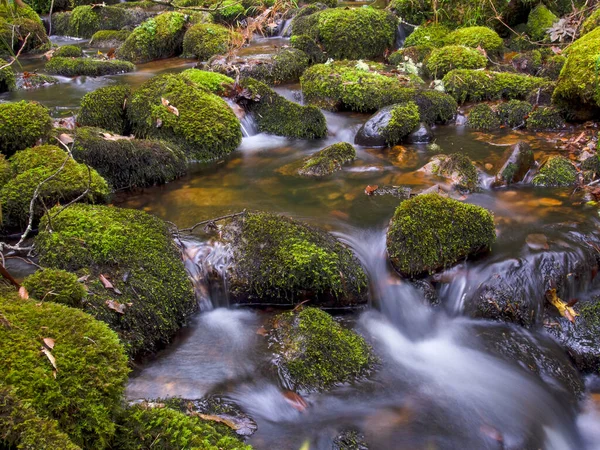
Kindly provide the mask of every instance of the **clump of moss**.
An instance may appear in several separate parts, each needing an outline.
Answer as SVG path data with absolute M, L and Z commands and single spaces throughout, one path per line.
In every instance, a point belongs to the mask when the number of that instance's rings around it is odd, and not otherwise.
M 90 58 L 75 58 L 57 57 L 55 56 L 48 61 L 45 66 L 45 70 L 49 73 L 55 75 L 60 75 L 69 77 L 82 76 L 100 76 L 131 72 L 135 70 L 135 66 L 131 63 L 127 61 L 115 60 L 98 60 Z
M 479 177 L 477 169 L 468 157 L 462 153 L 456 153 L 448 155 L 436 155 L 423 169 L 435 175 L 450 179 L 455 183 L 455 187 L 460 191 L 468 193 L 477 191 L 479 188 Z
M 68 19 L 68 26 L 67 35 L 88 38 L 92 37 L 95 32 L 102 30 L 120 30 L 138 25 L 149 14 L 140 10 L 126 9 L 114 6 L 95 7 L 88 5 L 74 7 Z
M 460 45 L 451 45 L 440 48 L 433 49 L 426 63 L 427 70 L 436 78 L 441 78 L 448 72 L 453 69 L 476 69 L 485 68 L 487 64 L 487 58 L 478 50 Z
M 469 112 L 467 124 L 470 128 L 481 130 L 495 130 L 499 128 L 500 124 L 500 120 L 489 105 L 485 104 L 478 104 Z
M 53 57 L 75 57 L 75 58 L 84 56 L 81 47 L 73 45 L 66 45 L 59 48 L 53 53 Z
M 124 135 L 128 132 L 130 127 L 127 119 L 126 108 L 127 101 L 131 94 L 130 86 L 124 85 L 116 85 L 112 86 L 106 86 L 84 95 L 81 101 L 81 108 L 77 117 L 78 124 L 82 126 L 92 126 L 104 129 L 120 135 Z
M 560 113 L 556 108 L 552 107 L 541 106 L 541 107 L 534 109 L 529 115 L 526 122 L 527 128 L 532 131 L 555 130 L 561 129 L 565 127 L 565 123 Z
M 109 194 L 109 189 L 105 180 L 94 170 L 89 171 L 83 164 L 79 164 L 60 148 L 49 145 L 30 148 L 17 152 L 9 159 L 14 177 L 5 184 L 0 191 L 0 202 L 2 206 L 2 218 L 4 227 L 10 229 L 24 229 L 27 224 L 29 217 L 31 199 L 36 189 L 41 182 L 57 172 L 56 176 L 42 185 L 38 192 L 38 201 L 35 206 L 34 213 L 36 220 L 45 213 L 44 205 L 54 205 L 58 203 L 67 203 L 77 198 L 88 189 L 87 194 L 79 200 L 93 203 L 106 201 Z M 58 171 L 64 165 L 63 170 Z
M 526 73 L 532 75 L 536 75 L 541 71 L 542 67 L 542 55 L 540 51 L 536 49 L 521 53 L 519 53 L 513 56 L 511 60 L 511 64 L 518 72 L 522 73 Z
M 0 294 L 0 308 L 4 325 L 0 327 L 0 357 L 4 367 L 0 374 L 0 386 L 11 389 L 12 398 L 0 400 L 0 409 L 7 408 L 16 421 L 8 426 L 10 432 L 21 431 L 18 440 L 25 444 L 39 431 L 34 428 L 39 425 L 54 432 L 54 436 L 42 437 L 30 447 L 20 446 L 19 448 L 66 448 L 61 447 L 43 447 L 41 443 L 48 439 L 67 444 L 67 448 L 77 448 L 61 435 L 57 436 L 58 431 L 67 434 L 73 443 L 86 448 L 106 448 L 115 432 L 114 416 L 120 405 L 128 372 L 127 359 L 117 337 L 108 327 L 82 312 L 56 303 L 20 299 L 14 291 Z M 56 369 L 39 348 L 45 348 L 55 361 Z M 55 345 L 50 349 L 41 341 L 45 338 L 53 339 Z M 25 422 L 23 415 L 31 416 L 32 422 Z
M 184 36 L 186 29 L 186 16 L 177 12 L 166 12 L 147 20 L 133 30 L 121 47 L 117 51 L 118 57 L 135 63 L 143 63 L 158 59 L 167 58 L 179 54 L 182 48 Z
M 600 24 L 600 8 L 597 8 L 583 23 L 581 28 L 580 37 L 592 31 L 597 28 Z
M 316 42 L 316 41 L 309 36 L 305 35 L 295 35 L 291 37 L 290 42 L 291 46 L 294 48 L 302 51 L 308 56 L 310 64 L 319 64 L 327 62 L 327 56 L 321 48 Z
M 309 298 L 316 304 L 342 307 L 364 303 L 367 298 L 367 278 L 361 264 L 349 249 L 329 234 L 287 217 L 267 213 L 257 212 L 237 217 L 227 228 L 224 239 L 232 244 L 234 264 L 228 275 L 231 298 L 235 303 L 278 304 L 294 304 Z
M 245 108 L 254 115 L 259 131 L 272 134 L 294 138 L 309 139 L 323 138 L 327 133 L 327 124 L 323 114 L 316 106 L 303 106 L 292 102 L 279 95 L 262 82 L 247 77 L 241 83 L 242 87 L 249 90 L 254 99 L 244 102 Z
M 225 95 L 228 91 L 227 86 L 231 86 L 235 84 L 235 81 L 231 78 L 220 73 L 200 70 L 192 68 L 186 70 L 181 73 L 181 76 L 192 82 L 195 86 L 212 93 L 221 96 Z
M 26 53 L 34 51 L 44 51 L 49 49 L 49 40 L 46 31 L 40 18 L 33 9 L 23 3 L 16 5 L 13 1 L 0 5 L 0 55 L 8 55 L 12 56 L 18 52 Z
M 536 41 L 541 41 L 548 40 L 547 30 L 558 20 L 558 17 L 545 6 L 542 3 L 530 11 L 527 22 L 527 27 L 526 29 L 529 36 Z
M 383 130 L 387 143 L 391 146 L 398 144 L 418 126 L 420 121 L 419 108 L 413 101 L 397 105 L 392 108 L 390 120 Z
M 316 308 L 304 308 L 300 312 L 290 311 L 276 316 L 274 320 L 276 325 L 272 332 L 272 341 L 279 359 L 279 366 L 292 388 L 310 391 L 327 389 L 339 384 L 351 382 L 361 378 L 369 373 L 377 361 L 371 348 L 363 338 L 352 330 L 345 329 L 327 313 Z
M 183 42 L 183 57 L 194 58 L 204 61 L 208 60 L 212 56 L 226 53 L 232 39 L 232 32 L 227 28 L 221 25 L 215 24 L 206 24 L 200 23 L 189 28 L 185 34 Z
M 476 70 L 460 69 L 456 69 L 449 72 L 444 76 L 443 81 L 446 92 L 453 96 L 460 103 L 468 101 L 494 100 L 503 98 L 508 99 L 523 99 L 534 90 L 541 89 L 552 85 L 552 82 L 544 78 L 534 77 L 522 74 Z
M 489 54 L 497 55 L 503 52 L 503 42 L 499 35 L 493 30 L 487 27 L 476 26 L 472 27 L 461 28 L 453 31 L 446 36 L 444 40 L 446 45 L 460 45 L 468 47 L 477 48 L 479 47 L 483 49 Z
M 11 66 L 7 66 L 8 63 L 4 60 L 0 58 L 0 67 L 5 67 L 0 70 L 0 93 L 11 91 L 16 89 L 16 79 L 15 74 Z
M 577 170 L 567 158 L 560 156 L 555 156 L 549 158 L 540 171 L 533 179 L 533 184 L 536 186 L 571 186 L 575 184 L 577 180 Z
M 40 270 L 25 278 L 23 284 L 31 297 L 38 300 L 55 302 L 68 306 L 81 308 L 83 299 L 87 295 L 83 284 L 78 282 L 77 276 L 67 271 L 54 269 Z
M 248 69 L 242 71 L 243 75 L 263 81 L 270 84 L 278 84 L 288 82 L 296 82 L 309 66 L 310 59 L 306 53 L 301 50 L 293 48 L 285 48 L 280 50 L 268 60 L 263 61 L 259 64 L 248 64 Z
M 182 148 L 191 159 L 206 161 L 228 155 L 240 144 L 242 135 L 239 121 L 224 100 L 215 95 L 197 88 L 184 77 L 176 75 L 159 75 L 145 82 L 134 94 L 128 108 L 128 115 L 136 136 L 144 138 L 156 138 L 172 142 Z M 163 105 L 162 97 L 171 103 L 167 106 Z M 178 114 L 175 114 L 169 106 L 177 108 Z
M 12 176 L 12 170 L 9 163 L 3 154 L 0 154 L 0 188 L 5 185 L 7 181 L 9 181 Z
M 127 38 L 131 33 L 130 31 L 126 30 L 101 30 L 94 33 L 91 38 L 90 44 L 97 47 L 106 48 L 119 47 Z
M 16 151 L 35 145 L 40 140 L 45 140 L 49 137 L 52 127 L 52 121 L 47 109 L 38 103 L 22 101 L 15 103 L 4 103 L 0 104 L 0 148 L 3 154 L 7 156 L 11 155 Z
M 160 141 L 138 139 L 120 138 L 116 136 L 105 137 L 106 132 L 98 128 L 79 127 L 76 131 L 72 152 L 75 159 L 96 169 L 111 185 L 116 190 L 144 187 L 163 184 L 173 180 L 185 174 L 187 167 L 187 160 L 185 154 L 178 148 Z
M 525 124 L 527 117 L 534 107 L 528 102 L 517 100 L 510 100 L 510 101 L 502 103 L 497 107 L 496 112 L 501 124 L 511 128 L 521 126 Z
M 346 142 L 340 142 L 329 146 L 315 153 L 305 160 L 298 173 L 305 176 L 323 176 L 332 174 L 334 172 L 341 170 L 343 164 L 352 161 L 356 158 L 356 152 L 353 146 Z
M 489 211 L 481 207 L 464 203 L 435 194 L 425 194 L 403 201 L 396 210 L 387 234 L 387 248 L 390 259 L 394 267 L 400 274 L 412 277 L 446 268 L 473 254 L 489 248 L 495 240 L 493 216 Z
M 446 37 L 451 31 L 450 29 L 443 25 L 437 24 L 428 24 L 430 25 L 419 26 L 407 37 L 404 43 L 404 47 L 423 46 L 435 48 L 444 46 Z
M 86 283 L 89 294 L 82 308 L 115 330 L 123 342 L 130 357 L 155 351 L 168 343 L 175 332 L 185 323 L 186 319 L 198 306 L 177 247 L 171 237 L 167 224 L 161 220 L 142 211 L 110 207 L 74 204 L 52 219 L 52 232 L 44 230 L 48 222 L 44 219 L 35 242 L 43 266 L 67 270 L 76 273 L 86 273 L 89 277 Z M 106 289 L 98 278 L 101 274 L 112 282 L 114 289 Z

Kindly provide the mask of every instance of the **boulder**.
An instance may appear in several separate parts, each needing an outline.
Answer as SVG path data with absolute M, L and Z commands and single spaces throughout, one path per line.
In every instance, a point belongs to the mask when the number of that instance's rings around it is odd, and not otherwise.
M 71 58 L 54 56 L 45 64 L 45 70 L 52 75 L 59 75 L 68 77 L 85 76 L 101 76 L 125 73 L 135 70 L 135 66 L 131 62 L 113 59 L 113 60 L 96 59 L 83 57 L 77 58 Z
M 419 126 L 420 119 L 418 106 L 413 102 L 392 105 L 382 108 L 369 119 L 359 130 L 355 138 L 355 143 L 359 145 L 368 146 L 377 146 L 379 147 L 388 145 L 392 146 L 400 142 Z
M 84 95 L 81 101 L 81 107 L 77 116 L 77 123 L 82 126 L 88 126 L 101 128 L 120 135 L 124 135 L 130 131 L 130 125 L 128 121 L 126 111 L 127 103 L 131 94 L 130 86 L 125 85 L 116 85 L 112 86 L 105 86 Z
M 449 71 L 455 69 L 481 69 L 487 67 L 487 58 L 481 52 L 476 49 L 461 45 L 449 45 L 439 48 L 433 49 L 427 59 L 426 67 L 430 74 L 435 78 L 441 78 Z
M 342 164 L 352 161 L 356 158 L 356 152 L 354 148 L 351 144 L 344 142 L 340 142 L 329 146 L 315 153 L 304 160 L 302 165 L 298 171 L 299 174 L 305 176 L 312 176 L 319 177 L 329 175 L 342 169 Z
M 529 144 L 525 142 L 521 141 L 510 148 L 505 154 L 505 161 L 504 163 L 498 172 L 493 183 L 494 187 L 504 186 L 516 183 L 522 182 L 529 171 L 535 167 L 535 161 L 534 154 Z
M 435 156 L 420 170 L 426 173 L 448 179 L 457 190 L 467 193 L 477 191 L 480 186 L 479 174 L 477 169 L 468 157 L 462 153 L 456 153 L 448 155 L 441 154 Z
M 49 138 L 52 127 L 52 122 L 48 109 L 36 102 L 31 102 L 22 101 L 14 103 L 4 103 L 0 104 L 0 151 L 6 156 L 10 156 L 19 150 L 34 146 L 39 141 L 44 141 Z
M 535 186 L 556 187 L 561 187 L 572 186 L 577 183 L 578 175 L 577 170 L 570 160 L 561 156 L 553 156 L 548 159 L 539 172 L 533 179 L 533 183 Z

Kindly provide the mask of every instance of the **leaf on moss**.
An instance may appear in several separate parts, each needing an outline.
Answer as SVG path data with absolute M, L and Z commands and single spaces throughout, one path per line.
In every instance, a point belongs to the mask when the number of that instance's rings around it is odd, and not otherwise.
M 27 289 L 23 286 L 22 285 L 19 289 L 18 294 L 20 298 L 25 300 L 29 299 L 29 295 Z
M 558 297 L 556 293 L 556 289 L 553 288 L 546 291 L 546 298 L 552 305 L 556 307 L 561 316 L 567 318 L 570 322 L 575 323 L 575 319 L 578 314 L 569 304 L 563 301 Z
M 108 308 L 115 311 L 120 314 L 125 314 L 125 311 L 126 305 L 125 305 L 113 300 L 108 300 L 105 302 Z
M 50 350 L 51 350 L 54 348 L 55 344 L 55 340 L 51 338 L 43 338 L 43 342 L 46 347 Z
M 105 289 L 114 289 L 114 288 L 113 284 L 109 281 L 105 275 L 101 274 L 100 273 L 99 278 Z
M 45 347 L 41 347 L 41 352 L 45 355 L 52 365 L 55 370 L 58 371 L 57 364 L 56 366 L 56 361 L 54 357 L 51 353 L 50 350 Z

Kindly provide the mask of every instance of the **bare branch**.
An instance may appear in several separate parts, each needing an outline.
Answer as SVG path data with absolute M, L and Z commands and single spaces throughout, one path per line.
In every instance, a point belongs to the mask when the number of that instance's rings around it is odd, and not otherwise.
M 211 219 L 208 219 L 197 223 L 193 226 L 192 227 L 179 230 L 181 232 L 191 233 L 197 228 L 202 225 L 207 224 L 218 221 L 243 215 L 245 215 L 247 211 L 245 208 L 243 211 L 223 216 Z
M 25 38 L 20 48 L 15 56 L 11 62 L 6 64 L 2 66 L 0 66 L 0 70 L 4 69 L 10 66 L 16 61 L 17 61 L 27 42 L 27 40 L 31 34 L 32 33 L 28 33 Z

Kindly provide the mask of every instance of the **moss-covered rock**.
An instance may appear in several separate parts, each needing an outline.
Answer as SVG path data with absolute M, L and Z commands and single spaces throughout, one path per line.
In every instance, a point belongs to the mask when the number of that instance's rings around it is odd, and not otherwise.
M 120 46 L 127 38 L 131 33 L 130 31 L 126 30 L 100 30 L 93 34 L 90 40 L 90 45 L 102 48 L 116 48 Z
M 254 115 L 259 131 L 292 138 L 313 139 L 325 137 L 327 133 L 327 124 L 323 114 L 316 106 L 303 106 L 292 102 L 279 95 L 262 82 L 249 78 L 245 78 L 240 85 L 251 93 L 252 99 L 244 99 L 242 103 L 245 108 Z
M 432 126 L 437 123 L 442 124 L 448 123 L 454 119 L 458 106 L 456 100 L 448 94 L 436 90 L 428 89 L 417 90 L 412 100 L 416 103 L 419 108 L 420 121 Z
M 225 95 L 228 91 L 228 86 L 233 86 L 236 82 L 231 78 L 218 72 L 211 72 L 192 68 L 186 70 L 181 73 L 181 76 L 192 82 L 195 86 L 212 93 L 221 96 Z
M 477 104 L 469 113 L 467 123 L 468 127 L 478 130 L 497 130 L 500 126 L 500 121 L 496 114 L 488 104 Z
M 511 63 L 517 72 L 524 73 L 532 75 L 537 75 L 541 71 L 543 62 L 542 54 L 539 50 L 535 49 L 523 53 L 519 53 L 515 55 L 511 58 Z
M 293 35 L 290 40 L 290 45 L 294 48 L 302 51 L 308 56 L 310 64 L 319 64 L 324 63 L 328 60 L 327 56 L 320 46 L 316 42 L 316 41 L 309 36 L 305 35 Z
M 396 145 L 407 137 L 411 132 L 417 128 L 420 122 L 419 108 L 413 101 L 405 103 L 387 106 L 378 111 L 360 128 L 355 137 L 355 143 L 360 145 L 373 147 L 389 145 L 390 146 Z
M 208 60 L 212 56 L 226 53 L 232 39 L 232 31 L 222 25 L 214 24 L 206 24 L 200 23 L 189 28 L 185 34 L 183 42 L 183 56 L 189 58 L 195 58 L 204 61 Z
M 132 32 L 117 52 L 118 57 L 135 63 L 141 63 L 159 59 L 171 57 L 181 53 L 186 27 L 185 27 L 187 20 L 185 15 L 178 12 L 166 12 L 147 20 L 137 27 Z
M 197 307 L 195 297 L 177 248 L 171 237 L 168 227 L 162 220 L 140 211 L 110 207 L 75 204 L 52 219 L 52 231 L 41 231 L 36 240 L 41 265 L 89 275 L 86 282 L 88 293 L 83 308 L 98 319 L 107 323 L 120 337 L 130 357 L 155 351 L 169 342 L 174 333 L 185 323 L 186 319 Z M 100 274 L 110 280 L 114 289 L 105 288 L 99 278 Z M 44 230 L 48 222 L 44 222 L 39 229 Z
M 521 141 L 510 148 L 505 155 L 505 162 L 499 170 L 493 183 L 494 187 L 505 186 L 523 181 L 528 172 L 535 166 L 535 160 L 533 151 L 530 145 Z
M 73 307 L 81 308 L 83 300 L 86 295 L 86 291 L 82 283 L 78 282 L 78 278 L 75 274 L 59 269 L 47 269 L 40 270 L 25 278 L 23 284 L 31 297 L 38 300 L 54 302 Z
M 22 3 L 21 6 L 15 5 L 13 1 L 0 5 L 0 56 L 12 56 L 20 51 L 24 54 L 29 52 L 36 51 L 36 52 L 49 50 L 49 40 L 46 31 L 40 18 L 32 8 Z
M 600 8 L 598 8 L 590 15 L 589 15 L 583 23 L 580 32 L 580 37 L 592 31 L 597 28 L 600 24 Z
M 159 141 L 140 139 L 132 139 L 108 134 L 103 130 L 96 128 L 81 127 L 76 130 L 72 152 L 75 159 L 96 169 L 111 185 L 115 190 L 129 189 L 163 184 L 173 180 L 185 174 L 187 167 L 187 159 L 184 153 L 175 146 Z
M 117 337 L 108 327 L 82 312 L 56 303 L 20 299 L 16 293 L 5 291 L 0 296 L 0 308 L 5 326 L 0 327 L 0 357 L 3 363 L 3 369 L 0 374 L 0 387 L 12 389 L 11 398 L 2 397 L 0 409 L 15 419 L 9 426 L 1 419 L 11 441 L 21 443 L 14 448 L 77 448 L 61 435 L 59 431 L 68 435 L 73 443 L 85 448 L 106 449 L 116 429 L 113 419 L 120 404 L 128 372 L 127 359 Z M 50 436 L 41 435 L 38 442 L 31 442 L 32 438 L 44 428 L 54 433 Z M 43 446 L 48 440 L 67 447 Z M 42 343 L 44 338 L 52 339 L 54 345 Z M 31 418 L 31 422 L 24 420 L 27 415 Z M 14 436 L 18 430 L 20 436 Z
M 53 53 L 53 57 L 83 57 L 83 52 L 82 48 L 74 45 L 67 45 L 60 47 Z
M 512 128 L 518 127 L 524 125 L 529 114 L 534 107 L 528 102 L 517 100 L 512 100 L 502 103 L 496 107 L 496 111 L 501 124 L 507 127 Z
M 479 175 L 477 169 L 468 157 L 462 153 L 455 153 L 448 155 L 439 154 L 433 157 L 429 163 L 424 166 L 421 170 L 427 173 L 450 180 L 454 187 L 460 191 L 468 193 L 479 190 Z
M 559 111 L 553 107 L 542 106 L 533 110 L 532 110 L 527 119 L 526 123 L 527 129 L 532 131 L 555 130 L 559 130 L 565 127 L 565 123 Z
M 11 91 L 16 89 L 16 79 L 15 74 L 11 66 L 7 66 L 0 70 L 0 93 Z M 0 58 L 0 67 L 5 66 L 8 64 L 6 61 Z
M 52 121 L 48 111 L 45 107 L 37 103 L 21 101 L 14 103 L 4 103 L 0 104 L 0 149 L 4 155 L 9 156 L 18 150 L 35 145 L 40 140 L 45 140 L 49 137 L 52 127 Z
M 426 25 L 417 27 L 406 39 L 404 43 L 404 47 L 424 46 L 434 48 L 440 47 L 444 46 L 446 37 L 451 31 L 450 29 L 443 25 L 433 23 Z
M 12 177 L 12 170 L 10 166 L 10 164 L 3 154 L 0 154 L 0 188 L 6 184 Z
M 79 164 L 60 148 L 48 145 L 31 148 L 17 152 L 9 160 L 14 177 L 5 184 L 0 191 L 0 202 L 2 206 L 2 224 L 4 228 L 13 229 L 24 229 L 29 219 L 30 203 L 36 189 L 41 182 L 57 172 L 56 176 L 42 185 L 38 192 L 38 201 L 34 206 L 34 214 L 36 220 L 45 213 L 44 205 L 48 207 L 60 203 L 67 203 L 77 198 L 87 190 L 87 194 L 79 200 L 96 203 L 106 201 L 110 190 L 105 180 L 94 170 L 89 171 L 83 164 Z
M 331 145 L 317 152 L 305 159 L 302 165 L 298 171 L 299 174 L 305 176 L 315 176 L 319 177 L 331 174 L 342 169 L 342 165 L 356 159 L 356 152 L 353 146 L 346 142 L 341 142 Z
M 539 172 L 533 179 L 533 184 L 536 186 L 573 186 L 577 181 L 577 170 L 571 162 L 567 158 L 560 156 L 553 156 L 548 159 Z
M 433 49 L 427 60 L 426 66 L 428 70 L 434 78 L 440 78 L 453 69 L 476 69 L 485 68 L 487 64 L 487 58 L 478 50 L 460 45 L 451 45 Z
M 35 89 L 56 84 L 60 82 L 57 78 L 47 75 L 36 73 L 25 72 L 27 73 L 19 74 L 17 81 L 17 89 L 28 90 Z
M 527 22 L 527 27 L 526 29 L 529 36 L 536 41 L 550 40 L 548 38 L 547 30 L 558 20 L 558 17 L 544 5 L 540 4 L 530 11 Z
M 135 70 L 135 66 L 128 61 L 116 60 L 101 60 L 89 58 L 75 58 L 57 57 L 55 56 L 48 61 L 45 66 L 45 70 L 49 73 L 55 75 L 60 75 L 69 77 L 84 76 L 100 76 L 131 72 Z
M 270 84 L 277 84 L 289 82 L 297 82 L 300 77 L 309 66 L 310 60 L 307 54 L 301 50 L 293 48 L 285 48 L 280 50 L 269 59 L 260 61 L 257 65 L 252 63 L 246 65 L 240 71 L 243 76 L 251 77 Z
M 495 240 L 494 223 L 492 214 L 484 208 L 464 203 L 435 194 L 424 194 L 402 202 L 395 212 L 387 234 L 387 251 L 393 266 L 400 274 L 411 277 L 434 272 L 451 266 L 473 254 L 488 249 Z
M 330 234 L 287 217 L 267 213 L 255 212 L 236 217 L 226 228 L 223 236 L 224 240 L 232 245 L 232 263 L 228 276 L 231 302 L 245 304 L 279 304 L 292 305 L 307 299 L 318 305 L 341 307 L 358 305 L 367 302 L 367 278 L 361 264 L 351 251 Z
M 419 45 L 415 46 L 401 48 L 390 55 L 388 59 L 389 64 L 395 66 L 399 66 L 411 61 L 415 64 L 420 64 L 424 63 L 432 51 L 434 47 L 427 45 Z
M 468 47 L 477 48 L 479 47 L 486 51 L 488 54 L 495 55 L 502 53 L 503 49 L 503 42 L 499 35 L 493 30 L 487 27 L 476 26 L 472 27 L 460 28 L 449 33 L 444 39 L 445 45 L 460 45 Z
M 152 14 L 139 8 L 133 9 L 127 9 L 114 6 L 85 5 L 74 8 L 68 17 L 68 21 L 67 30 L 61 30 L 65 25 L 61 19 L 57 25 L 56 32 L 61 31 L 71 36 L 90 38 L 98 31 L 103 30 L 120 30 L 132 28 L 140 24 Z
M 120 135 L 125 135 L 130 129 L 127 118 L 126 109 L 127 101 L 131 94 L 129 86 L 125 85 L 115 85 L 113 86 L 106 86 L 84 95 L 81 101 L 81 107 L 77 119 L 78 124 L 82 126 L 91 126 L 101 128 Z
M 225 101 L 217 96 L 196 87 L 184 77 L 176 75 L 159 75 L 145 82 L 134 94 L 128 108 L 128 114 L 135 135 L 142 138 L 154 138 L 170 141 L 179 146 L 192 159 L 204 161 L 223 157 L 235 150 L 240 143 L 242 135 L 239 121 Z M 162 103 L 163 98 L 171 103 L 166 106 Z M 172 107 L 177 108 L 175 113 Z

